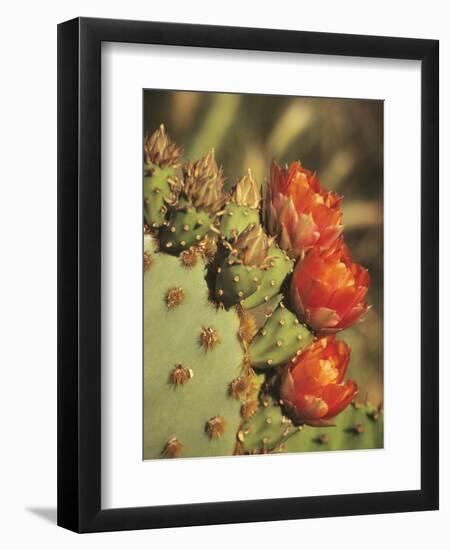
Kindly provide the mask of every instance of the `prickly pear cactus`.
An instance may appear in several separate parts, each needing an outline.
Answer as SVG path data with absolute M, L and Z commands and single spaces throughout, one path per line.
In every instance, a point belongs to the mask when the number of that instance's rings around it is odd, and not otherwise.
M 226 197 L 223 191 L 223 170 L 218 166 L 214 156 L 214 150 L 211 150 L 206 156 L 195 162 L 189 162 L 182 166 L 183 177 L 180 181 L 177 197 L 170 203 L 168 215 L 168 223 L 161 229 L 160 240 L 162 249 L 168 252 L 177 254 L 200 242 L 209 230 L 219 223 L 217 216 L 225 203 Z
M 355 404 L 356 382 L 343 380 L 352 350 L 345 342 L 336 339 L 334 326 L 348 326 L 348 311 L 356 318 L 367 307 L 354 301 L 362 298 L 361 288 L 353 295 L 354 273 L 358 274 L 360 284 L 368 285 L 368 278 L 355 263 L 350 266 L 350 253 L 334 244 L 327 250 L 306 251 L 298 248 L 317 240 L 320 228 L 309 214 L 296 211 L 294 202 L 281 195 L 294 183 L 305 185 L 305 174 L 284 182 L 293 174 L 277 169 L 271 174 L 280 190 L 269 195 L 272 226 L 263 221 L 260 189 L 250 172 L 238 181 L 229 195 L 223 188 L 224 176 L 212 150 L 200 160 L 182 162 L 182 149 L 172 142 L 163 125 L 144 141 L 144 256 L 143 260 L 144 324 L 144 459 L 155 459 L 348 449 L 377 448 L 383 446 L 383 423 L 381 410 L 366 404 Z M 313 180 L 312 187 L 317 196 L 312 203 L 320 212 L 317 221 L 338 203 L 318 187 L 318 180 Z M 304 270 L 297 270 L 309 253 L 316 255 Z M 337 300 L 333 299 L 330 288 L 342 280 Z M 328 240 L 334 231 L 327 225 L 324 229 Z M 290 234 L 295 229 L 305 235 Z

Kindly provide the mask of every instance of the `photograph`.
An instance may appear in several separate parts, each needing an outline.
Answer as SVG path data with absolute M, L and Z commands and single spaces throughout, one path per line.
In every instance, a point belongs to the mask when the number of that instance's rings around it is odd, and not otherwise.
M 42 544 L 46 550 L 142 550 L 254 550 L 296 546 L 340 550 L 359 545 L 365 550 L 389 550 L 398 539 L 409 550 L 421 550 L 450 536 L 450 399 L 450 346 L 446 346 L 450 325 L 450 130 L 450 36 L 447 4 L 379 1 L 371 7 L 356 0 L 305 2 L 182 1 L 158 2 L 88 0 L 5 2 L 2 33 L 2 201 L 2 391 L 0 401 L 2 424 L 0 550 L 30 550 Z
M 143 460 L 152 460 L 380 449 L 384 448 L 383 277 L 384 103 L 382 99 L 310 97 L 151 89 L 143 89 Z

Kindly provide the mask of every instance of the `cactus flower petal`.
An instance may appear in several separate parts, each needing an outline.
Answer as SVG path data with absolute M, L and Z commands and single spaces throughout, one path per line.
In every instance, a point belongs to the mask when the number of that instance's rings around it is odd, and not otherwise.
M 283 375 L 280 391 L 287 412 L 295 424 L 306 424 L 317 426 L 330 424 L 333 418 L 343 410 L 353 399 L 357 392 L 356 383 L 351 380 L 344 382 L 345 373 L 349 362 L 351 350 L 345 342 L 337 340 L 333 335 L 317 340 L 303 350 L 299 356 L 294 359 L 293 365 L 286 368 Z
M 272 162 L 270 180 L 267 187 L 266 208 L 267 225 L 270 233 L 278 238 L 279 245 L 293 258 L 297 258 L 307 251 L 314 247 L 322 251 L 332 245 L 341 234 L 343 229 L 342 220 L 342 213 L 340 209 L 340 197 L 333 193 L 323 190 L 317 177 L 311 172 L 301 167 L 300 163 L 296 162 L 292 163 L 289 168 L 282 168 L 276 162 Z
M 343 384 L 328 385 L 323 389 L 322 396 L 328 406 L 328 410 L 326 414 L 326 418 L 332 418 L 345 409 L 352 401 L 357 391 L 356 383 L 350 379 L 347 383 Z
M 292 303 L 297 312 L 312 329 L 318 333 L 325 334 L 339 331 L 350 326 L 361 319 L 369 309 L 365 300 L 370 283 L 370 279 L 367 270 L 352 261 L 351 256 L 343 241 L 339 238 L 330 249 L 322 252 L 315 249 L 307 253 L 303 260 L 298 262 L 293 275 L 290 292 Z

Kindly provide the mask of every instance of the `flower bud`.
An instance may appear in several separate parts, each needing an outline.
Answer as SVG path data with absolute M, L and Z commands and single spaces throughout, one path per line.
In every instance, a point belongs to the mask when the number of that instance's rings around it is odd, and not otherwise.
M 237 205 L 242 206 L 247 206 L 251 208 L 258 209 L 261 201 L 261 195 L 259 187 L 254 179 L 250 169 L 248 169 L 248 173 L 239 180 L 237 182 L 232 193 L 232 198 Z
M 242 261 L 244 265 L 250 266 L 261 267 L 264 263 L 268 255 L 268 251 L 274 239 L 270 239 L 264 231 L 260 224 L 250 226 L 240 234 L 235 243 L 234 248 L 237 253 L 238 258 Z
M 177 166 L 180 157 L 182 153 L 182 148 L 178 147 L 170 138 L 166 132 L 164 125 L 162 123 L 158 129 L 150 136 L 146 136 L 144 143 L 144 162 L 148 165 L 155 165 L 161 168 L 168 166 Z

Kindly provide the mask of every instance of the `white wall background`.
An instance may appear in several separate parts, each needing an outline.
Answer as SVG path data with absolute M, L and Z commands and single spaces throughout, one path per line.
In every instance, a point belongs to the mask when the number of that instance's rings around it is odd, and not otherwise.
M 6 549 L 25 548 L 29 545 L 49 548 L 96 548 L 100 545 L 112 548 L 159 548 L 306 547 L 310 545 L 340 549 L 359 546 L 367 550 L 389 548 L 399 544 L 417 549 L 448 538 L 447 524 L 450 519 L 450 409 L 448 398 L 450 353 L 447 344 L 450 322 L 446 312 L 450 306 L 449 285 L 441 284 L 441 404 L 441 510 L 437 512 L 326 519 L 79 536 L 55 527 L 56 485 L 56 23 L 80 15 L 88 16 L 298 29 L 305 30 L 435 38 L 441 42 L 441 281 L 450 281 L 450 218 L 445 209 L 450 203 L 448 183 L 450 172 L 450 24 L 445 2 L 437 0 L 420 1 L 352 0 L 307 2 L 228 0 L 222 3 L 194 0 L 170 0 L 166 2 L 127 0 L 67 0 L 59 3 L 42 0 L 6 4 L 2 11 L 1 47 L 0 126 L 1 145 L 0 178 L 2 191 L 0 201 L 1 268 L 0 275 L 1 370 L 0 387 L 0 545 Z M 399 226 L 405 231 L 405 214 L 399 212 Z M 407 404 L 407 395 L 400 398 Z

